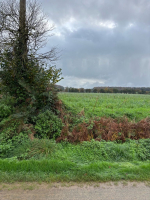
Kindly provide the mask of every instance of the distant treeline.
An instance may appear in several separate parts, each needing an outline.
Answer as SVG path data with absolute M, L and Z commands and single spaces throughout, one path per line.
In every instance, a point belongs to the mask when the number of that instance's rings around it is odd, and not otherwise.
M 148 87 L 137 87 L 139 88 L 135 87 L 95 87 L 92 89 L 77 88 L 69 87 L 65 87 L 58 85 L 56 85 L 57 90 L 60 91 L 67 92 L 84 93 L 120 93 L 137 94 L 150 94 L 150 88 Z

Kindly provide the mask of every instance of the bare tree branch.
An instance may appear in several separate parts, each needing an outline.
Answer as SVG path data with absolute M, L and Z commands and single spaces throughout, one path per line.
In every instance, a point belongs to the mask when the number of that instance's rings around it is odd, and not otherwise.
M 36 59 L 39 60 L 55 61 L 58 59 L 57 53 L 57 48 L 55 47 L 53 48 L 49 51 L 43 54 L 39 54 L 39 50 L 45 46 L 46 42 L 48 36 L 52 36 L 51 32 L 54 28 L 54 26 L 49 27 L 48 24 L 48 20 L 47 20 L 45 15 L 42 13 L 40 5 L 35 1 L 37 0 L 28 0 L 27 3 L 26 14 L 26 18 L 24 26 L 24 34 L 26 34 L 27 50 L 27 55 L 30 60 L 30 56 L 35 55 Z M 23 20 L 19 18 L 20 10 L 20 6 L 18 0 L 6 0 L 0 3 L 0 48 L 2 53 L 5 49 L 15 48 L 16 43 L 16 39 L 19 38 L 20 30 L 19 32 L 20 24 L 20 20 Z

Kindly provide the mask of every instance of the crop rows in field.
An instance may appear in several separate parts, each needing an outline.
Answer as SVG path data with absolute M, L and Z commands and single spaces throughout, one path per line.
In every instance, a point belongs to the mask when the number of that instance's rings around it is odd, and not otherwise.
M 80 113 L 83 109 L 85 114 L 86 118 L 90 118 L 95 116 L 104 117 L 109 117 L 116 118 L 125 116 L 131 120 L 139 121 L 140 120 L 147 117 L 150 117 L 150 96 L 148 95 L 141 95 L 137 94 L 133 95 L 129 94 L 105 94 L 97 93 L 99 94 L 89 93 L 59 93 L 59 97 L 63 102 L 65 104 L 70 107 L 75 114 Z

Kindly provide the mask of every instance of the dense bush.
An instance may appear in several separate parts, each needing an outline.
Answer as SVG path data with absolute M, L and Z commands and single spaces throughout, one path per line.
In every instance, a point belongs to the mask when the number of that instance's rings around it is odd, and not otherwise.
M 2 118 L 7 118 L 12 112 L 11 107 L 4 104 L 0 104 L 0 120 L 4 119 Z
M 14 149 L 23 144 L 25 144 L 25 142 L 29 141 L 28 135 L 24 133 L 20 132 L 19 134 L 15 134 L 14 132 L 13 137 L 12 135 L 10 139 L 9 137 L 11 136 L 8 134 L 11 131 L 7 130 L 8 132 L 6 133 L 4 130 L 0 135 L 0 142 L 1 140 L 0 147 L 0 158 L 5 158 L 10 157 L 11 154 L 13 158 L 13 155 L 10 153 L 12 153 Z
M 47 110 L 45 112 L 41 113 L 36 117 L 35 128 L 37 134 L 39 138 L 48 138 L 52 139 L 50 138 L 56 139 L 59 135 L 60 137 L 62 127 L 62 123 L 61 119 L 52 112 L 53 111 Z
M 5 118 L 9 117 L 14 111 L 15 99 L 13 98 L 9 95 L 1 95 L 0 100 L 0 121 L 1 121 Z
M 8 110 L 8 114 L 3 112 L 1 112 L 0 117 L 4 113 L 4 114 L 0 123 L 0 157 L 5 158 L 5 157 L 9 157 L 15 148 L 23 144 L 25 148 L 25 144 L 27 149 L 29 140 L 34 138 L 35 137 L 52 139 L 50 138 L 56 139 L 59 135 L 60 137 L 61 130 L 63 125 L 61 119 L 50 110 L 42 111 L 36 116 L 29 116 L 31 117 L 27 119 L 31 121 L 26 120 L 26 124 L 25 122 L 25 118 L 22 112 L 22 115 L 16 114 L 11 113 L 11 106 L 10 107 L 6 105 L 5 106 L 9 108 Z M 6 108 L 4 107 L 0 107 L 4 110 Z M 8 116 L 10 114 L 12 115 Z M 24 156 L 26 155 L 25 153 Z

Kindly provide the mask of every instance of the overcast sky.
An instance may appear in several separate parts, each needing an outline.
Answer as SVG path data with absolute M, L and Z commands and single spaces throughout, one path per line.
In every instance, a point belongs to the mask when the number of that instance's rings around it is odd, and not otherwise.
M 56 64 L 58 68 L 62 68 L 62 72 L 64 79 L 59 84 L 70 87 L 78 87 L 91 88 L 95 86 L 127 86 L 136 87 L 140 86 L 145 87 L 150 87 L 150 0 L 36 0 L 40 3 L 50 22 L 55 25 L 54 36 L 50 38 L 45 50 L 49 50 L 53 46 L 58 46 L 61 51 L 61 59 Z

